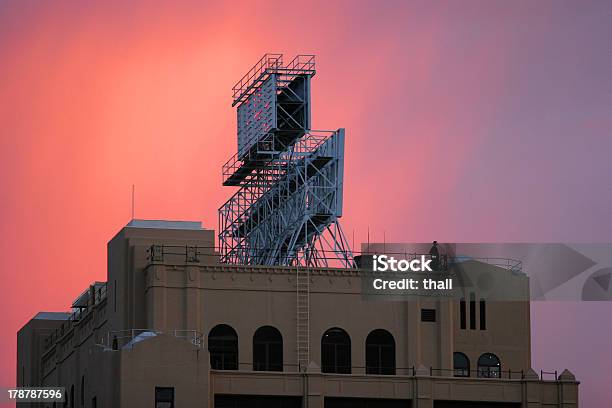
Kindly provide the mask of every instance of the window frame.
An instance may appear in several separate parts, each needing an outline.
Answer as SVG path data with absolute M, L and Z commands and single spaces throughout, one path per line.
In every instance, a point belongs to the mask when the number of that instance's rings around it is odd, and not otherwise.
M 462 352 L 453 352 L 453 376 L 456 377 L 470 377 L 470 360 L 468 356 L 464 353 Z M 465 359 L 466 366 L 464 367 L 457 367 L 455 356 L 459 356 Z
M 253 371 L 268 371 L 283 372 L 283 338 L 281 333 L 276 327 L 270 326 L 260 326 L 255 332 L 253 336 Z M 264 351 L 263 360 L 258 359 L 258 347 L 263 347 Z M 273 361 L 275 355 L 279 356 L 279 361 Z M 266 334 L 271 335 L 268 339 L 262 338 Z
M 352 365 L 351 352 L 352 354 L 351 340 L 349 334 L 344 329 L 337 327 L 333 327 L 324 332 L 321 338 L 321 371 L 324 373 L 349 374 L 351 373 Z M 339 339 L 340 338 L 346 342 L 326 342 L 326 337 L 333 334 L 337 334 Z M 333 363 L 331 364 L 326 363 L 329 357 L 333 357 Z M 333 349 L 330 355 L 326 355 L 330 348 Z M 345 361 L 340 360 L 343 356 L 348 359 Z
M 396 343 L 393 335 L 388 330 L 382 329 L 375 329 L 370 332 L 366 338 L 365 347 L 366 374 L 379 375 L 396 375 Z M 391 357 L 388 366 L 386 363 L 384 355 L 385 348 Z M 386 337 L 385 341 L 374 342 L 373 336 L 377 336 Z M 372 364 L 369 356 L 371 357 L 373 350 L 376 355 L 376 363 Z
M 488 352 L 482 354 L 477 361 L 477 374 L 478 378 L 501 378 L 501 367 L 502 369 L 501 361 L 498 356 L 493 353 Z M 484 365 L 484 358 L 489 358 L 493 357 L 497 364 L 489 365 L 490 364 Z
M 155 386 L 155 408 L 174 408 L 175 396 L 175 387 L 163 386 Z M 164 391 L 168 391 L 169 389 L 171 392 L 171 396 L 168 401 L 167 398 L 160 398 L 158 394 L 160 394 Z M 157 405 L 160 404 L 169 404 L 171 405 Z
M 208 339 L 208 347 L 210 368 L 214 370 L 238 370 L 239 366 L 239 341 L 237 332 L 230 326 L 226 324 L 218 324 L 209 330 Z

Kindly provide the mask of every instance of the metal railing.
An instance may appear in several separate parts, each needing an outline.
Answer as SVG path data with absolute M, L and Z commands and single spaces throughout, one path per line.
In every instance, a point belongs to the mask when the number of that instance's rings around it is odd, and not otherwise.
M 522 261 L 510 258 L 488 258 L 490 257 L 482 258 L 477 258 L 466 256 L 460 256 L 462 255 L 453 257 L 453 263 L 459 263 L 467 261 L 472 260 L 485 263 L 515 272 L 522 272 Z
M 432 367 L 419 369 L 415 366 L 406 367 L 384 366 L 335 366 L 321 366 L 321 373 L 327 375 L 359 375 L 388 377 L 399 376 L 409 377 L 424 376 L 443 378 L 472 379 L 491 379 L 520 381 L 525 380 L 525 370 L 483 370 L 483 368 L 475 370 L 461 369 L 463 368 L 449 369 L 434 368 Z M 284 363 L 281 370 L 261 370 L 255 369 L 252 362 L 241 361 L 236 363 L 235 358 L 229 368 L 219 368 L 213 369 L 219 371 L 243 371 L 247 372 L 254 371 L 268 371 L 272 373 L 277 373 L 281 372 L 290 373 L 300 372 L 298 364 L 292 364 Z M 538 380 L 543 381 L 558 381 L 557 371 L 551 372 L 541 371 Z M 553 379 L 547 378 L 547 374 L 552 377 L 554 375 Z
M 127 329 L 121 330 L 111 331 L 107 332 L 107 339 L 106 343 L 102 343 L 108 348 L 110 347 L 113 350 L 117 350 L 126 346 L 131 342 L 138 336 L 146 334 L 156 335 L 161 334 L 161 331 L 157 331 L 152 329 Z
M 148 255 L 147 259 L 152 262 L 165 262 L 167 256 L 173 256 L 183 258 L 186 263 L 199 263 L 202 256 L 209 256 L 218 257 L 218 254 L 213 253 L 215 247 L 207 247 L 184 245 L 186 246 L 166 245 L 151 245 L 147 250 Z M 207 248 L 207 252 L 203 250 Z
M 280 68 L 282 65 L 283 54 L 265 54 L 232 88 L 233 93 L 234 105 L 237 103 L 254 83 L 256 79 L 263 75 L 269 68 Z
M 292 71 L 296 70 L 303 71 L 315 71 L 315 55 L 309 54 L 299 54 L 301 55 L 296 55 L 292 61 L 288 63 L 285 69 Z
M 444 369 L 430 367 L 430 376 L 445 377 L 476 378 L 483 379 L 483 378 L 496 379 L 520 380 L 525 378 L 523 370 L 501 370 L 494 367 L 481 367 L 475 370 L 469 370 L 464 368 Z
M 203 334 L 195 330 L 180 329 L 176 329 L 171 331 L 175 338 L 183 339 L 188 341 L 195 346 L 199 347 L 203 347 Z
M 321 365 L 321 372 L 324 374 L 342 374 L 361 375 L 384 376 L 417 376 L 417 370 L 415 366 L 407 367 L 383 366 L 376 365 L 360 366 L 355 366 Z
M 283 54 L 266 54 L 232 87 L 233 99 L 232 107 L 245 101 L 261 83 L 267 78 L 269 74 L 276 73 L 290 77 L 283 79 L 284 82 L 290 81 L 293 75 L 305 74 L 314 75 L 315 71 L 315 55 L 298 55 L 291 60 L 287 65 L 283 65 Z
M 540 379 L 544 381 L 545 380 L 544 377 L 548 377 L 549 378 L 553 377 L 555 382 L 556 381 L 558 380 L 558 374 L 557 370 L 556 370 L 552 372 L 540 370 Z
M 56 329 L 44 339 L 44 350 L 48 349 L 67 333 L 69 332 L 74 325 L 91 312 L 92 308 L 102 302 L 107 296 L 107 282 L 104 283 L 93 290 L 93 298 L 87 307 L 75 308 L 66 321 L 64 321 L 60 327 Z
M 140 341 L 163 334 L 168 334 L 176 338 L 185 340 L 197 347 L 203 347 L 203 334 L 195 330 L 179 329 L 164 331 L 152 329 L 126 329 L 124 330 L 108 331 L 107 336 L 106 343 L 103 344 L 106 348 L 115 351 L 128 346 L 132 347 Z
M 182 246 L 161 244 L 159 245 L 152 245 L 147 249 L 148 257 L 147 259 L 152 262 L 163 262 L 168 260 L 167 256 L 173 256 L 188 263 L 199 263 L 204 258 L 208 257 L 219 258 L 219 247 L 215 246 L 194 246 L 186 245 Z M 456 263 L 458 258 L 462 262 L 469 259 L 514 271 L 521 271 L 522 266 L 522 262 L 518 260 L 506 258 L 478 258 L 462 257 L 450 258 L 445 254 L 440 254 L 438 260 L 438 266 L 437 271 L 446 271 L 451 266 Z M 400 252 L 385 252 L 385 255 L 394 256 L 398 259 L 404 259 L 408 260 L 417 259 L 423 255 L 427 261 L 433 257 L 429 254 L 424 254 Z M 361 260 L 357 264 L 366 270 L 370 266 L 372 261 L 370 257 L 374 254 L 370 251 L 366 252 L 352 251 L 356 258 Z M 337 258 L 337 254 L 342 251 L 326 250 L 319 250 L 318 252 L 321 259 L 330 260 Z
M 261 139 L 248 144 L 252 144 L 255 148 L 248 151 L 241 159 L 239 153 L 235 153 L 222 167 L 222 182 L 223 184 L 238 171 L 246 166 L 250 166 L 249 170 L 264 169 L 265 165 L 274 160 L 278 163 L 271 170 L 271 180 L 266 180 L 266 184 L 271 184 L 282 176 L 286 172 L 288 164 L 304 158 L 316 151 L 325 141 L 335 134 L 335 131 L 313 130 L 309 130 L 302 138 L 294 142 L 292 146 L 284 146 L 273 133 L 269 133 Z M 244 176 L 247 183 L 251 181 L 250 174 Z M 260 172 L 257 176 L 261 176 Z

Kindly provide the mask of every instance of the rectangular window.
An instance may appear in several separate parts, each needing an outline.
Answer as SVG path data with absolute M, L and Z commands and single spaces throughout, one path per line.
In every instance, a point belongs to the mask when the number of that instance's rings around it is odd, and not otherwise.
M 214 395 L 214 407 L 217 408 L 300 408 L 302 405 L 302 397 L 296 397 L 264 396 L 260 395 Z
M 471 292 L 470 297 L 470 329 L 475 331 L 476 327 L 476 307 L 475 294 Z
M 466 329 L 466 302 L 464 298 L 461 298 L 460 303 L 460 328 L 462 329 Z
M 484 299 L 480 299 L 479 305 L 480 311 L 480 330 L 486 330 L 486 304 Z
M 155 387 L 155 408 L 174 408 L 174 387 Z
M 325 396 L 323 407 L 326 408 L 400 408 L 409 407 L 412 405 L 410 400 L 374 398 L 363 398 L 341 397 L 329 397 Z
M 436 310 L 434 309 L 421 309 L 421 321 L 424 322 L 435 322 L 436 320 Z

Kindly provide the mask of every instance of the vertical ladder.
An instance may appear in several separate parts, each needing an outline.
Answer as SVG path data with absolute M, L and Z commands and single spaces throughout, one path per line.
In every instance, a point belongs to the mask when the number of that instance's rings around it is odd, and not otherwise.
M 296 304 L 297 344 L 297 355 L 298 371 L 305 372 L 310 361 L 309 356 L 310 335 L 309 326 L 309 291 L 310 279 L 308 269 L 296 265 Z

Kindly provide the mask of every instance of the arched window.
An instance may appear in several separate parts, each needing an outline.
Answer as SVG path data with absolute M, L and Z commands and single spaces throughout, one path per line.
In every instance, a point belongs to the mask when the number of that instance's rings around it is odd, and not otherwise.
M 458 352 L 453 352 L 453 359 L 454 377 L 470 377 L 470 363 L 468 357 L 464 353 Z
M 369 333 L 366 339 L 366 374 L 372 374 L 395 375 L 395 342 L 391 333 L 383 329 L 376 329 Z
M 332 373 L 351 374 L 351 344 L 349 335 L 342 329 L 338 328 L 331 328 L 324 333 L 321 340 L 322 373 Z
M 210 365 L 212 369 L 221 370 L 238 370 L 238 336 L 233 328 L 224 324 L 220 324 L 211 329 L 208 338 L 208 350 L 210 354 Z
M 495 355 L 491 353 L 485 353 L 480 356 L 478 360 L 478 377 L 485 378 L 500 378 L 501 374 L 501 364 L 499 358 Z
M 281 333 L 276 328 L 269 326 L 263 326 L 256 331 L 253 337 L 253 370 L 258 371 L 283 371 L 283 342 Z

